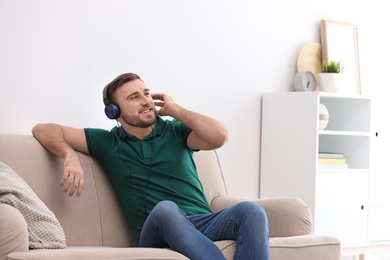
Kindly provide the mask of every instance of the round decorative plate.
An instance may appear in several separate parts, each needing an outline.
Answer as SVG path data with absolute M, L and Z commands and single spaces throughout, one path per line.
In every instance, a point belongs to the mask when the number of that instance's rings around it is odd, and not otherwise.
M 310 42 L 306 44 L 305 44 L 301 50 L 298 56 L 297 63 L 297 71 L 299 72 L 308 71 L 308 70 L 312 72 L 316 76 L 317 82 L 317 90 L 319 90 L 319 73 L 321 73 L 321 71 L 322 49 L 320 44 L 316 42 Z

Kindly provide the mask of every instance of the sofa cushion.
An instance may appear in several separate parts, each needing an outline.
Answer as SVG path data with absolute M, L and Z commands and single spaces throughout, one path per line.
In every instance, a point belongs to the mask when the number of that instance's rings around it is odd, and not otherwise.
M 13 207 L 9 205 L 0 203 L 0 260 L 5 260 L 8 253 L 17 251 L 22 252 L 28 251 L 28 236 L 27 225 L 22 215 L 18 210 Z
M 27 252 L 13 253 L 9 255 L 9 260 L 36 260 L 54 259 L 58 260 L 77 259 L 89 260 L 96 259 L 135 259 L 139 260 L 146 259 L 167 259 L 171 260 L 182 259 L 189 259 L 182 255 L 169 249 L 135 248 L 90 247 L 74 247 L 58 250 L 34 250 Z M 340 252 L 339 241 L 333 237 L 329 236 L 319 236 L 305 235 L 305 236 L 270 238 L 270 249 L 271 259 L 279 259 L 298 260 L 305 259 L 328 260 L 340 260 Z M 215 243 L 221 249 L 227 260 L 233 260 L 233 258 L 236 246 L 235 241 L 229 240 L 215 242 Z
M 36 194 L 55 215 L 59 221 L 65 233 L 67 246 L 101 246 L 124 247 L 129 246 L 132 239 L 132 231 L 126 219 L 110 182 L 99 163 L 93 158 L 85 154 L 79 153 L 80 159 L 85 175 L 85 189 L 80 197 L 70 197 L 64 193 L 59 185 L 63 172 L 64 160 L 48 152 L 32 135 L 0 134 L 0 160 L 14 170 L 33 190 Z
M 167 249 L 141 248 L 127 248 L 97 247 L 87 246 L 83 247 L 73 246 L 65 249 L 53 250 L 44 249 L 40 250 L 31 250 L 28 252 L 16 252 L 8 255 L 8 260 L 60 260 L 79 259 L 88 260 L 111 259 L 129 259 L 127 260 L 135 259 L 140 260 L 144 259 L 179 260 L 189 259 L 184 256 L 174 251 Z
M 300 260 L 305 259 L 328 260 L 339 260 L 341 252 L 340 249 L 340 241 L 332 236 L 318 235 L 315 236 L 311 235 L 305 235 L 301 236 L 283 237 L 278 237 L 270 238 L 270 253 L 271 259 L 277 259 Z
M 22 178 L 6 164 L 0 162 L 0 202 L 14 207 L 20 211 L 27 223 L 29 240 L 29 248 L 34 249 L 56 249 L 65 248 L 66 245 L 64 232 L 59 222 L 53 213 L 38 197 L 34 192 Z
M 12 253 L 8 256 L 8 260 L 50 260 L 54 259 L 58 260 L 79 259 L 87 260 L 110 259 L 129 259 L 127 260 L 135 259 L 140 260 L 144 259 L 175 260 L 180 260 L 184 259 L 188 260 L 188 258 L 176 252 L 169 249 L 145 248 L 124 248 L 102 247 L 97 247 L 87 246 L 83 247 L 73 246 L 65 249 L 53 250 L 48 250 L 44 249 L 40 250 L 31 250 L 28 252 L 22 252 Z M 227 260 L 233 260 L 233 256 L 235 251 L 235 241 L 229 240 L 215 242 L 217 243 L 215 244 L 221 249 Z

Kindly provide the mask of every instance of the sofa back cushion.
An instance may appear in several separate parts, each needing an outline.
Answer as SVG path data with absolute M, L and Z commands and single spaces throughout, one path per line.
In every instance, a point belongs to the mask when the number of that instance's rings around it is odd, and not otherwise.
M 194 158 L 197 168 L 199 177 L 202 183 L 204 190 L 205 195 L 210 205 L 213 199 L 217 197 L 227 195 L 227 192 L 225 183 L 221 169 L 218 157 L 217 152 L 213 150 L 209 151 L 199 151 L 194 154 Z
M 61 224 L 65 232 L 66 240 L 68 246 L 78 245 L 105 246 L 129 246 L 131 240 L 132 234 L 131 230 L 123 214 L 109 180 L 106 176 L 99 163 L 94 159 L 87 155 L 79 153 L 82 166 L 84 170 L 85 178 L 85 189 L 80 197 L 70 197 L 64 193 L 59 186 L 59 182 L 63 174 L 63 160 L 53 155 L 40 145 L 33 136 L 29 135 L 5 134 L 0 134 L 0 161 L 8 165 L 19 175 L 23 178 L 39 197 L 57 217 Z

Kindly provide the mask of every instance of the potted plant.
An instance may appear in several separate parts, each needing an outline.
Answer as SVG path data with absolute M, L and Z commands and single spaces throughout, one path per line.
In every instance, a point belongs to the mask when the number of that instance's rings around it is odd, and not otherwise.
M 322 71 L 322 73 L 320 73 L 320 88 L 322 91 L 333 92 L 338 92 L 340 87 L 342 77 L 342 73 L 344 69 L 344 67 L 341 62 L 342 61 L 336 61 L 332 60 L 328 61 L 324 60 L 321 65 Z

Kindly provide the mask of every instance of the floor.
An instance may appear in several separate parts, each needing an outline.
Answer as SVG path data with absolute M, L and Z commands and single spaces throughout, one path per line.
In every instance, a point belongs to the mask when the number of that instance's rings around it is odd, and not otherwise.
M 386 253 L 383 253 L 367 254 L 365 258 L 365 260 L 390 260 L 390 252 Z M 341 257 L 341 260 L 354 260 L 359 258 L 355 258 L 352 256 L 345 256 Z
M 378 254 L 374 254 L 368 255 L 366 256 L 366 260 L 390 260 L 390 253 L 376 253 Z

